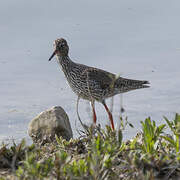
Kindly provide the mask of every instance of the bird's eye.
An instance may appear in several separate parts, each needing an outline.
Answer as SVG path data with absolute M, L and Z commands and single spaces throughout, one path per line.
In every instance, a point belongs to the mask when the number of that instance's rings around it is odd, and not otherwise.
M 60 47 L 64 47 L 64 43 L 60 45 Z

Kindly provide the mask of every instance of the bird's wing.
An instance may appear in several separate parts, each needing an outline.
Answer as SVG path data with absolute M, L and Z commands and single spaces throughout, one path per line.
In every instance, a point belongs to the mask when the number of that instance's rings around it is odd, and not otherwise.
M 83 72 L 83 73 L 86 77 L 86 79 L 89 84 L 90 88 L 93 86 L 98 88 L 102 88 L 100 89 L 104 90 L 108 88 L 111 88 L 113 85 L 115 81 L 116 77 L 115 75 L 111 73 L 100 69 L 94 68 L 88 67 L 90 68 L 85 69 Z

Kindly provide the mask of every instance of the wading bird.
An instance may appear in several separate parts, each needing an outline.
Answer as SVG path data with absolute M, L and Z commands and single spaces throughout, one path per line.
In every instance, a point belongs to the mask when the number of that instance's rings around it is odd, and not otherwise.
M 148 81 L 135 80 L 118 77 L 117 79 L 116 75 L 106 71 L 97 68 L 91 67 L 81 64 L 76 63 L 70 59 L 69 54 L 68 56 L 69 51 L 69 47 L 66 40 L 62 38 L 61 38 L 54 41 L 54 51 L 50 58 L 49 57 L 49 62 L 56 54 L 58 62 L 62 69 L 69 84 L 73 91 L 77 94 L 79 99 L 80 98 L 85 99 L 91 102 L 92 109 L 93 115 L 93 121 L 95 125 L 96 123 L 96 115 L 94 103 L 97 101 L 103 104 L 108 114 L 112 129 L 114 130 L 114 125 L 112 113 L 110 111 L 105 101 L 106 99 L 115 95 L 137 89 L 143 88 L 147 88 L 149 83 Z

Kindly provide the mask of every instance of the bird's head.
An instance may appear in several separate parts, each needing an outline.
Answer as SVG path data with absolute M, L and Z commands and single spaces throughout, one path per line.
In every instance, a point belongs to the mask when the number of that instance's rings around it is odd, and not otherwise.
M 66 40 L 62 38 L 55 40 L 53 44 L 54 48 L 54 52 L 53 53 L 49 59 L 49 62 L 54 56 L 55 55 L 57 54 L 59 56 L 67 56 L 69 51 L 69 47 Z

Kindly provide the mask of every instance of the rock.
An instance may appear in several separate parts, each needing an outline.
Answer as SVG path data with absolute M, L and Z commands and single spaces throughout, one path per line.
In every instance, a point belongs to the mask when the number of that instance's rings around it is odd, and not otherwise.
M 72 131 L 68 116 L 64 110 L 59 106 L 55 106 L 57 107 L 52 107 L 52 108 L 40 113 L 40 114 L 30 121 L 28 128 L 28 132 L 29 136 L 33 139 L 33 142 L 37 143 L 42 143 L 51 142 L 55 140 L 55 133 L 58 137 L 62 136 L 64 139 L 69 140 L 73 137 Z

